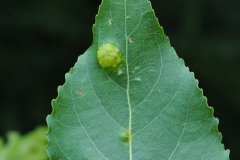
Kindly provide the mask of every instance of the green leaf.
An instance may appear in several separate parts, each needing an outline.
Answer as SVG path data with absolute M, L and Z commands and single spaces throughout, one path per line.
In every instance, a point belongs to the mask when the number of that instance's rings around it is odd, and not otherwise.
M 75 65 L 66 76 L 66 83 L 57 89 L 59 93 L 58 98 L 52 101 L 53 113 L 46 118 L 49 127 L 47 151 L 52 160 L 66 159 L 77 160 L 107 160 L 144 160 L 148 159 L 155 160 L 195 160 L 199 159 L 210 160 L 223 160 L 228 159 L 229 153 L 221 143 L 222 137 L 217 128 L 218 120 L 213 117 L 213 109 L 208 107 L 206 99 L 203 95 L 202 90 L 198 88 L 198 83 L 194 76 L 184 64 L 183 60 L 179 59 L 160 26 L 154 14 L 149 1 L 145 0 L 104 0 L 100 7 L 93 30 L 94 38 L 92 46 L 80 57 Z M 99 64 L 97 57 L 97 51 L 99 46 L 106 43 L 110 43 L 119 48 L 122 55 L 122 61 L 119 67 L 114 70 L 103 69 Z

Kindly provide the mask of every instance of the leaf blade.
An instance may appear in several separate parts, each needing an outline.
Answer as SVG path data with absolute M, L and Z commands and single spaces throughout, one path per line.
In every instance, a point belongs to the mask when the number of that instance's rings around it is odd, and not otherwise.
M 228 159 L 228 151 L 225 151 L 221 143 L 221 136 L 217 129 L 217 121 L 213 116 L 213 109 L 208 107 L 206 99 L 199 88 L 194 76 L 184 64 L 183 60 L 179 59 L 169 42 L 168 38 L 164 35 L 162 27 L 160 27 L 148 0 L 105 0 L 100 7 L 93 30 L 94 36 L 93 44 L 78 60 L 74 67 L 66 76 L 66 82 L 63 86 L 59 88 L 59 97 L 52 103 L 54 110 L 52 114 L 47 120 L 50 129 L 48 135 L 49 143 L 48 148 L 48 152 L 52 159 L 153 159 L 196 159 L 213 158 Z M 119 68 L 118 72 L 110 72 L 100 68 L 96 58 L 97 47 L 106 42 L 110 42 L 116 45 L 123 53 L 124 62 Z M 119 135 L 123 130 L 129 130 L 131 135 L 131 139 L 128 146 L 120 140 Z

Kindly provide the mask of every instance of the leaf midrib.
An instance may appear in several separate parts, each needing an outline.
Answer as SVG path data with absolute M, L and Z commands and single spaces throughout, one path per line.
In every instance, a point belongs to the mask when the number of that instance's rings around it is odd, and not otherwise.
M 125 45 L 126 49 L 125 47 L 126 59 L 126 65 L 127 81 L 127 89 L 126 91 L 128 104 L 129 112 L 129 125 L 128 130 L 130 138 L 129 141 L 129 160 L 132 160 L 132 142 L 131 131 L 132 125 L 131 127 L 132 123 L 132 111 L 130 101 L 129 90 L 130 86 L 129 79 L 129 74 L 128 57 L 128 43 L 127 26 L 127 6 L 126 1 L 128 0 L 124 0 L 124 9 L 125 15 L 124 13 L 125 18 L 124 16 L 125 22 Z

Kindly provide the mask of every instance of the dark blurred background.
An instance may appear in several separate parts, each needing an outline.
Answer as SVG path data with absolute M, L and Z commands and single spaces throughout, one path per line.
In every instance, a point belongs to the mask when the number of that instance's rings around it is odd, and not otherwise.
M 51 113 L 52 109 L 50 103 L 52 99 L 57 97 L 57 87 L 65 82 L 65 73 L 69 71 L 74 65 L 79 55 L 84 53 L 87 48 L 92 44 L 92 26 L 95 22 L 95 16 L 98 11 L 98 7 L 102 1 L 98 0 L 57 0 L 26 1 L 10 0 L 0 2 L 0 108 L 0 136 L 5 135 L 6 131 L 15 130 L 25 133 L 33 129 L 37 126 L 46 124 L 46 116 Z M 240 159 L 240 100 L 240 30 L 240 5 L 239 0 L 167 0 L 152 0 L 152 5 L 159 20 L 177 53 L 180 57 L 184 59 L 186 64 L 195 75 L 199 82 L 199 86 L 204 89 L 204 94 L 208 99 L 209 105 L 213 107 L 215 111 L 214 116 L 220 119 L 219 130 L 223 135 L 223 142 L 226 148 L 231 150 L 231 159 Z

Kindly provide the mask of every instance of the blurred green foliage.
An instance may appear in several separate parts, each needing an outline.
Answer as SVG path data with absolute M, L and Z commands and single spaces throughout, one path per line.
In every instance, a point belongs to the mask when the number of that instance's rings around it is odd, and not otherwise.
M 22 136 L 17 132 L 12 131 L 7 133 L 7 142 L 5 145 L 3 138 L 0 138 L 0 160 L 47 160 L 48 158 L 47 154 L 45 150 L 45 147 L 47 143 L 46 135 L 47 127 L 38 127 L 38 128 L 31 132 L 23 136 Z
M 23 1 L 11 0 L 0 2 L 0 104 L 1 108 L 0 115 L 0 135 L 4 135 L 7 130 L 18 130 L 25 133 L 33 129 L 38 125 L 42 125 L 46 124 L 46 115 L 51 113 L 51 100 L 57 97 L 57 87 L 65 82 L 64 76 L 74 64 L 77 60 L 77 57 L 81 54 L 91 45 L 92 37 L 92 28 L 101 0 L 72 0 L 68 1 L 62 0 Z M 200 83 L 200 87 L 204 89 L 204 94 L 208 99 L 209 105 L 213 107 L 215 112 L 215 117 L 220 119 L 219 129 L 223 136 L 223 142 L 226 148 L 231 149 L 231 159 L 239 159 L 240 155 L 240 130 L 239 126 L 240 116 L 240 103 L 239 99 L 240 95 L 240 34 L 239 30 L 240 26 L 240 4 L 238 0 L 233 0 L 229 1 L 223 0 L 151 0 L 152 5 L 159 20 L 177 53 L 183 59 Z

